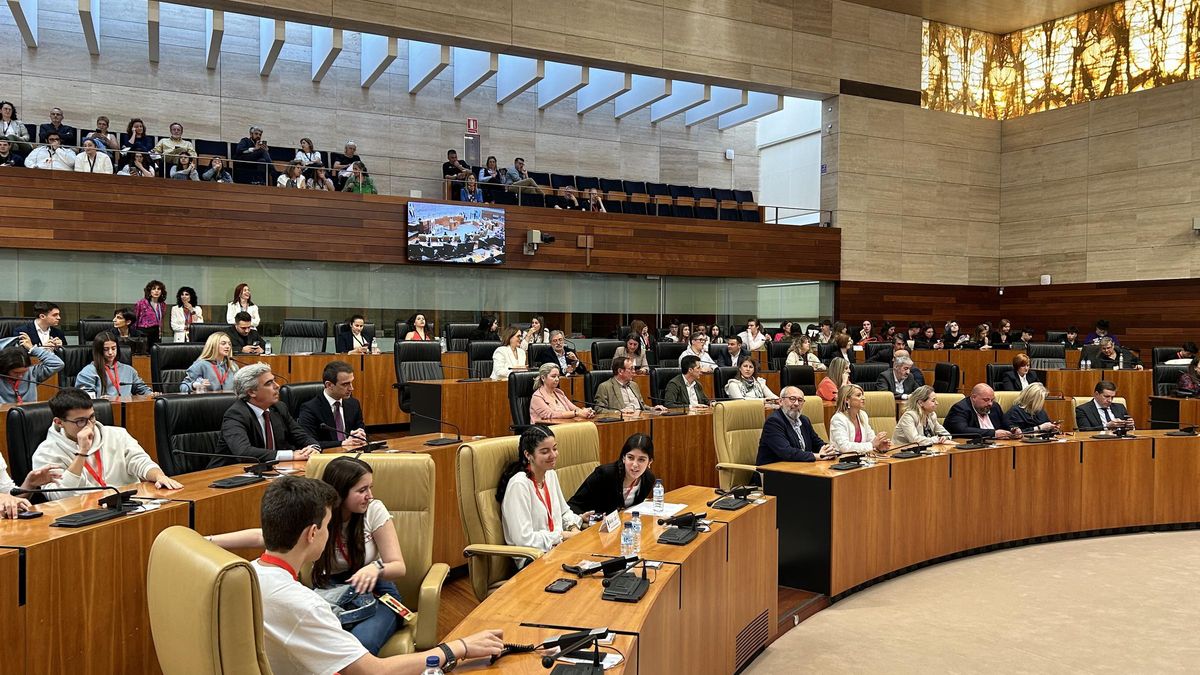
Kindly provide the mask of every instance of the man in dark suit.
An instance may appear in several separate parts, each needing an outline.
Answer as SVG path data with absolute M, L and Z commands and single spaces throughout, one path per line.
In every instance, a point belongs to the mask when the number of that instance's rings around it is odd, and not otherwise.
M 1100 350 L 1092 367 L 1100 369 L 1114 369 L 1119 368 L 1142 370 L 1142 366 L 1139 359 L 1131 352 L 1118 346 L 1111 336 L 1100 337 L 1099 345 Z
M 1092 401 L 1081 405 L 1075 409 L 1076 427 L 1077 431 L 1109 431 L 1123 428 L 1129 430 L 1134 430 L 1134 421 L 1128 415 L 1126 407 L 1122 404 L 1115 401 L 1117 387 L 1112 381 L 1102 380 L 1096 384 Z
M 234 354 L 243 354 L 260 355 L 265 352 L 265 341 L 252 326 L 252 317 L 248 312 L 240 311 L 235 315 L 234 326 L 226 331 L 230 338 Z
M 681 374 L 674 377 L 667 385 L 664 392 L 664 405 L 676 408 L 698 406 L 708 406 L 709 402 L 699 382 L 701 371 L 699 358 L 694 356 L 686 355 L 681 358 Z
M 924 386 L 927 384 L 923 374 L 923 372 L 915 363 L 911 366 L 910 375 L 914 380 L 917 387 Z M 911 352 L 906 348 L 895 348 L 893 351 L 893 359 L 901 356 L 909 358 L 911 361 Z
M 719 367 L 735 367 L 740 366 L 741 362 L 751 357 L 750 353 L 744 349 L 741 338 L 735 335 L 732 335 L 727 338 L 727 349 L 719 351 L 714 359 Z
M 981 383 L 972 388 L 971 395 L 952 406 L 945 419 L 944 425 L 949 432 L 956 436 L 971 436 L 978 435 L 985 438 L 1007 439 L 1021 437 L 1020 431 L 1011 431 L 1006 428 L 1003 411 L 994 403 L 995 395 L 994 390 L 988 385 Z
M 832 459 L 837 453 L 835 448 L 816 435 L 810 420 L 799 412 L 803 407 L 805 398 L 803 393 L 798 387 L 788 386 L 781 391 L 779 400 L 780 408 L 767 418 L 761 434 L 756 463 L 760 466 L 780 461 L 790 461 L 811 462 L 817 459 Z
M 279 402 L 279 387 L 269 365 L 261 362 L 240 368 L 234 375 L 237 400 L 224 414 L 217 446 L 217 453 L 243 457 L 253 457 L 261 461 L 279 460 L 286 461 L 307 459 L 311 454 L 320 452 L 320 447 L 314 438 L 290 416 L 285 405 Z M 215 457 L 209 466 L 221 466 L 231 463 Z
M 355 377 L 351 364 L 341 361 L 332 361 L 325 366 L 323 373 L 324 390 L 322 394 L 305 402 L 298 412 L 297 421 L 309 435 L 316 439 L 322 449 L 340 448 L 351 450 L 364 446 L 367 438 L 360 401 L 352 397 Z
M 565 348 L 565 334 L 559 330 L 551 331 L 550 342 L 552 349 L 542 354 L 534 366 L 534 370 L 545 363 L 552 363 L 559 366 L 561 375 L 565 376 L 586 374 L 587 369 L 574 352 Z
M 78 132 L 76 128 L 63 124 L 63 112 L 60 108 L 56 107 L 50 110 L 50 123 L 40 124 L 38 132 L 38 143 L 47 144 L 49 134 L 53 132 L 58 134 L 62 145 L 73 148 L 79 145 L 78 140 Z
M 66 337 L 64 332 L 58 327 L 61 321 L 61 311 L 57 304 L 50 302 L 39 302 L 34 304 L 35 320 L 17 329 L 14 336 L 21 334 L 28 335 L 33 345 L 51 349 L 56 349 L 66 345 Z
M 892 368 L 884 371 L 876 379 L 876 389 L 880 391 L 889 391 L 898 399 L 906 398 L 919 386 L 911 373 L 913 366 L 911 359 L 906 356 L 898 356 L 893 359 Z

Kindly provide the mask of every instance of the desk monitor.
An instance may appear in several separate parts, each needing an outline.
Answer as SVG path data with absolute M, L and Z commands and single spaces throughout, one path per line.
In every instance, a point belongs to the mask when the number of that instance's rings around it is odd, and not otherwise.
M 498 265 L 504 263 L 505 227 L 505 211 L 500 208 L 469 203 L 445 204 L 409 201 L 407 212 L 407 255 L 410 262 L 429 262 Z

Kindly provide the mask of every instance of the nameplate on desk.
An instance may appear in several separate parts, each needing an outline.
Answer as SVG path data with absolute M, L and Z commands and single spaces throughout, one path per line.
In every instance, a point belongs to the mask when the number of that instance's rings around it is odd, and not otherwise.
M 605 515 L 601 525 L 600 531 L 606 533 L 619 531 L 621 527 L 620 512 L 619 510 L 614 510 L 613 512 Z

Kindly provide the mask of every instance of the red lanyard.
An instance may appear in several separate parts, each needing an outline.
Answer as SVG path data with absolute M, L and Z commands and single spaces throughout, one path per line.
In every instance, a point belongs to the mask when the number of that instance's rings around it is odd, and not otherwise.
M 94 469 L 88 462 L 86 457 L 83 458 L 84 469 L 89 473 L 98 484 L 103 487 L 107 487 L 107 483 L 103 480 L 103 466 L 101 452 L 102 451 L 98 450 L 95 452 L 96 460 L 96 468 Z
M 553 532 L 555 529 L 555 525 L 551 505 L 551 500 L 548 485 L 548 481 L 544 481 L 543 485 L 544 495 L 542 491 L 538 489 L 535 481 L 535 493 L 540 502 L 545 506 L 547 513 L 547 524 L 549 531 Z
M 223 391 L 223 386 L 228 377 L 228 373 L 227 372 L 223 374 L 217 361 L 211 361 L 215 377 L 218 382 L 219 386 Z
M 298 576 L 294 568 L 284 560 L 268 553 L 264 553 L 259 559 L 260 562 L 264 564 L 276 566 L 281 568 L 288 572 L 294 580 L 299 581 Z
M 117 365 L 115 361 L 110 369 L 106 364 L 104 367 L 105 372 L 113 387 L 117 395 L 120 396 L 120 380 Z
M 6 377 L 3 379 L 6 379 L 12 389 L 16 404 L 20 405 L 24 402 L 19 388 L 20 380 L 13 378 Z
M 341 535 L 339 534 L 335 540 L 335 544 L 338 550 L 341 554 L 348 567 L 352 564 L 349 552 Z

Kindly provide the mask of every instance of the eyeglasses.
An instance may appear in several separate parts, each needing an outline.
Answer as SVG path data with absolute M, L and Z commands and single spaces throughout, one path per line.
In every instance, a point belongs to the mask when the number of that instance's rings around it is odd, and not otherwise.
M 86 418 L 82 418 L 73 420 L 62 420 L 65 422 L 81 428 L 95 421 L 97 418 L 94 412 L 93 414 Z
M 787 397 L 782 397 L 782 399 L 790 402 L 803 403 L 805 399 L 801 397 L 793 396 L 785 396 Z

